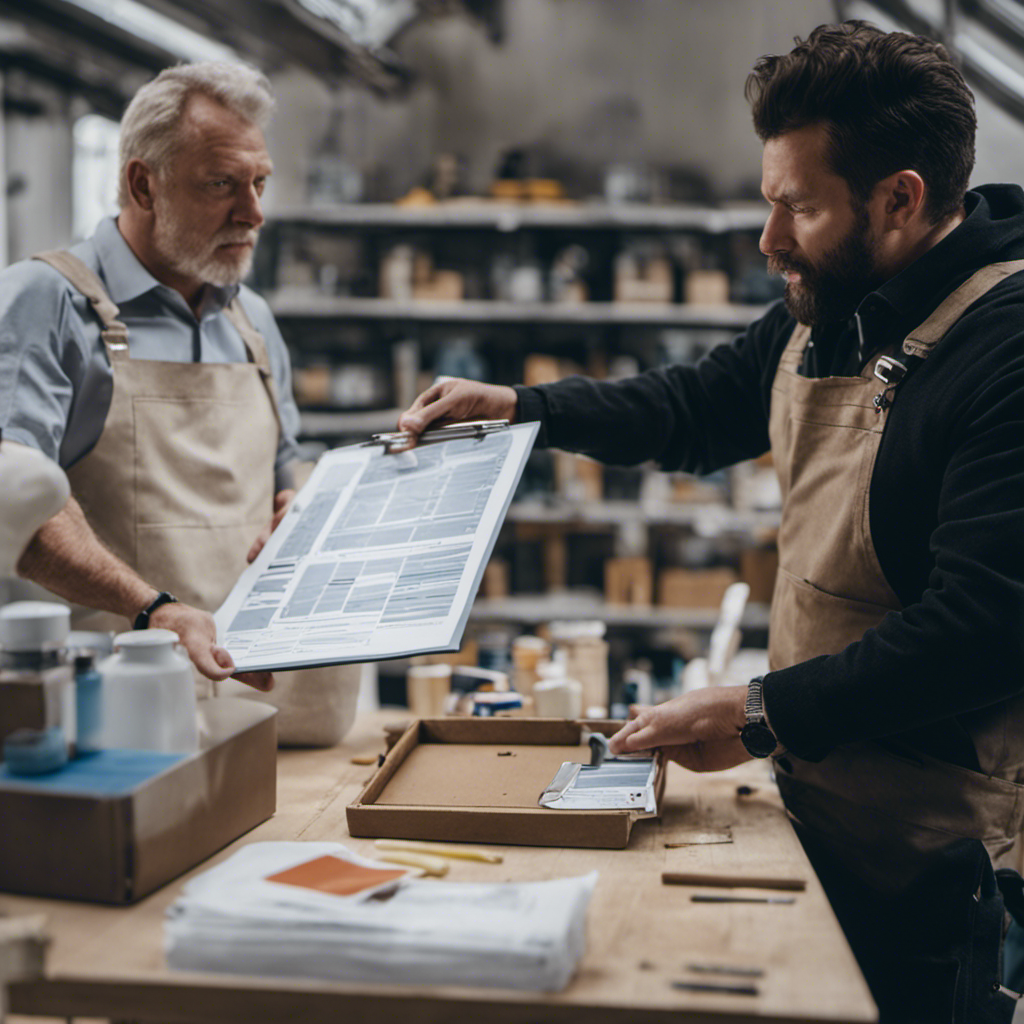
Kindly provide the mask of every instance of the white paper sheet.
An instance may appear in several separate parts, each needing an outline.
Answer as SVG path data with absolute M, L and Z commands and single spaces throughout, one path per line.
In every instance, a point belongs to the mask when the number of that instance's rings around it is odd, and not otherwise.
M 652 814 L 657 810 L 654 786 L 657 762 L 648 756 L 626 755 L 619 758 L 608 758 L 598 767 L 568 762 L 563 763 L 552 781 L 539 798 L 540 806 L 562 810 L 638 809 Z
M 467 985 L 557 991 L 568 985 L 584 953 L 586 912 L 598 875 L 517 883 L 478 883 L 407 880 L 388 897 L 356 900 L 269 882 L 267 876 L 324 855 L 353 859 L 353 854 L 340 844 L 321 842 L 269 842 L 249 844 L 212 868 L 190 879 L 166 914 L 164 931 L 167 962 L 171 969 L 319 978 L 387 985 Z
M 348 446 L 325 454 L 258 558 L 242 575 L 215 616 L 219 640 L 231 653 L 239 671 L 269 670 L 383 659 L 458 649 L 473 599 L 539 427 L 533 422 L 473 438 L 423 446 L 406 453 L 386 455 L 381 447 Z

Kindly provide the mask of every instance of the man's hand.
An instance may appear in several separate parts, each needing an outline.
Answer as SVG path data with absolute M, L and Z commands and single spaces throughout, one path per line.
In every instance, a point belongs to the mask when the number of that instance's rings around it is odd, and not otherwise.
M 214 681 L 220 681 L 232 676 L 257 690 L 268 691 L 273 688 L 273 675 L 269 672 L 258 672 L 234 674 L 235 665 L 229 652 L 217 644 L 216 625 L 212 615 L 189 605 L 175 602 L 162 605 L 152 613 L 150 627 L 170 630 L 176 633 L 196 668 L 201 674 Z
M 644 708 L 609 740 L 609 750 L 614 755 L 661 748 L 665 756 L 694 771 L 712 771 L 725 769 L 749 760 L 750 756 L 740 740 L 740 731 L 746 723 L 745 708 L 747 686 L 718 686 L 697 690 L 656 706 Z
M 285 489 L 276 493 L 274 499 L 274 509 L 272 518 L 268 526 L 264 528 L 253 543 L 247 555 L 247 562 L 251 563 L 256 559 L 272 533 L 281 522 L 296 494 L 295 489 Z
M 425 429 L 432 425 L 480 419 L 517 421 L 518 398 L 514 388 L 455 378 L 442 381 L 433 385 L 417 397 L 411 406 L 399 417 L 398 429 L 411 435 L 411 448 Z

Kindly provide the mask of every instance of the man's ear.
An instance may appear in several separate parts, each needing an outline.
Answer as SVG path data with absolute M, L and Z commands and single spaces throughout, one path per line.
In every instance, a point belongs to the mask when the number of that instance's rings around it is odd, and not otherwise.
M 915 171 L 907 169 L 899 171 L 882 180 L 876 185 L 875 196 L 883 205 L 886 228 L 898 230 L 905 227 L 908 223 L 921 213 L 925 201 L 926 187 L 923 178 Z
M 152 187 L 154 175 L 149 166 L 139 159 L 134 159 L 129 162 L 125 171 L 129 195 L 132 202 L 145 211 L 152 211 L 154 203 Z

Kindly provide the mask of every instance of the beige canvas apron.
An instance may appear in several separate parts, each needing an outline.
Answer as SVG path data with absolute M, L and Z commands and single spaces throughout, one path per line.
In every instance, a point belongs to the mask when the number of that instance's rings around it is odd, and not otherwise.
M 96 446 L 67 472 L 73 491 L 98 539 L 153 587 L 170 592 L 188 604 L 212 612 L 219 607 L 244 568 L 251 544 L 273 516 L 274 468 L 280 432 L 275 386 L 263 337 L 250 323 L 237 297 L 223 312 L 242 337 L 249 359 L 247 363 L 186 363 L 131 359 L 128 331 L 97 275 L 69 252 L 50 252 L 37 255 L 56 269 L 90 301 L 103 326 L 102 336 L 113 375 L 112 403 Z M 278 725 L 281 742 L 320 744 L 337 742 L 342 705 L 350 725 L 359 667 L 345 666 L 275 674 L 275 692 L 267 699 L 281 709 Z M 73 628 L 122 631 L 131 625 L 117 615 L 86 609 L 73 609 Z M 262 699 L 253 689 L 229 681 L 231 692 Z
M 838 653 L 901 606 L 880 568 L 870 533 L 869 500 L 872 472 L 890 410 L 877 411 L 873 399 L 886 386 L 873 375 L 878 356 L 856 377 L 807 378 L 798 373 L 809 330 L 798 326 L 786 347 L 773 382 L 770 419 L 771 444 L 783 494 L 783 512 L 779 535 L 780 566 L 771 608 L 769 655 L 773 671 L 819 655 Z M 1024 819 L 1024 788 L 1019 784 L 1024 756 L 1024 701 L 1016 699 L 961 718 L 976 747 L 982 772 L 972 771 L 911 750 L 894 751 L 870 742 L 842 745 L 817 764 L 784 755 L 776 761 L 776 776 L 788 810 L 803 826 L 827 843 L 845 866 L 879 889 L 899 887 L 919 873 L 923 856 L 962 836 L 982 840 L 997 867 L 1007 863 Z M 1024 269 L 1024 260 L 985 267 L 947 298 L 929 319 L 904 340 L 903 353 L 925 358 L 970 305 L 1007 275 Z

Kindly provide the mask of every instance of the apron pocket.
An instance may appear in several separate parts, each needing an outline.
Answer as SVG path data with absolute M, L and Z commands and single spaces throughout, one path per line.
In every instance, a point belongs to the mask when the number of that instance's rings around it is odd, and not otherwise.
M 850 644 L 861 640 L 867 631 L 878 626 L 884 616 L 893 609 L 832 594 L 780 567 L 772 600 L 769 650 L 771 669 L 775 671 L 821 655 L 837 654 Z

